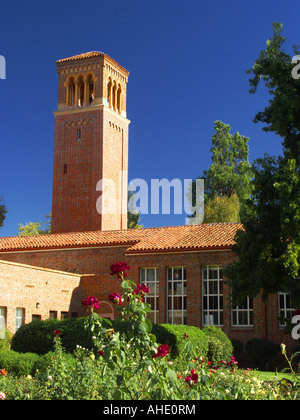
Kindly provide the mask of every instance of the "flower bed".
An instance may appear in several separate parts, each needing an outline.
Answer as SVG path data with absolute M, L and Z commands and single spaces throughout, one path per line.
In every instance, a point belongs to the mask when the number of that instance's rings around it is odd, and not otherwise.
M 60 330 L 56 329 L 53 333 L 55 349 L 48 366 L 32 376 L 14 377 L 8 370 L 0 369 L 0 399 L 38 399 L 61 400 L 78 399 L 121 400 L 200 400 L 204 399 L 217 400 L 243 399 L 247 400 L 268 399 L 292 399 L 298 397 L 298 382 L 296 376 L 294 382 L 275 381 L 271 382 L 261 381 L 251 370 L 240 370 L 234 357 L 213 363 L 198 352 L 188 336 L 183 337 L 185 343 L 179 364 L 171 360 L 171 347 L 165 343 L 158 343 L 147 315 L 151 309 L 144 299 L 149 290 L 146 285 L 138 285 L 124 278 L 129 268 L 124 262 L 111 266 L 111 274 L 117 276 L 121 282 L 122 294 L 112 293 L 109 298 L 116 306 L 120 320 L 127 320 L 128 330 L 125 335 L 115 331 L 110 320 L 101 319 L 94 310 L 100 305 L 95 295 L 88 297 L 82 302 L 89 312 L 89 317 L 86 318 L 86 328 L 91 331 L 96 352 L 77 346 L 72 364 L 62 346 Z

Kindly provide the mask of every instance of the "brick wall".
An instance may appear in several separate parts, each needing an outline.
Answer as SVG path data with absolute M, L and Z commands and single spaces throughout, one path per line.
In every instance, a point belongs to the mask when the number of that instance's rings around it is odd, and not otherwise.
M 231 263 L 236 256 L 229 250 L 197 252 L 173 253 L 165 253 L 130 255 L 126 254 L 126 247 L 104 247 L 102 248 L 93 248 L 71 249 L 33 252 L 0 253 L 0 260 L 7 260 L 64 271 L 69 268 L 73 273 L 76 268 L 82 274 L 93 274 L 95 275 L 80 278 L 80 293 L 82 298 L 95 294 L 99 300 L 106 301 L 109 294 L 115 291 L 120 291 L 120 281 L 110 275 L 110 265 L 119 261 L 126 261 L 130 265 L 129 278 L 138 283 L 140 268 L 158 267 L 159 271 L 159 312 L 157 322 L 162 323 L 167 322 L 167 267 L 176 266 L 185 266 L 187 279 L 187 324 L 201 327 L 203 322 L 202 315 L 202 267 L 208 265 L 225 265 Z M 254 326 L 244 327 L 235 327 L 231 325 L 230 295 L 228 285 L 224 282 L 223 292 L 224 306 L 224 324 L 222 328 L 230 338 L 240 340 L 245 343 L 251 338 L 257 337 L 264 338 L 279 344 L 284 341 L 291 349 L 296 343 L 289 335 L 285 335 L 283 328 L 278 327 L 278 306 L 277 295 L 271 296 L 268 303 L 264 304 L 259 297 L 254 300 Z M 53 296 L 48 295 L 52 302 L 58 299 L 57 288 L 52 288 Z M 84 312 L 84 307 L 77 309 L 81 316 Z M 17 277 L 16 284 L 21 279 Z
M 43 320 L 50 318 L 50 311 L 57 313 L 57 318 L 61 318 L 61 313 L 67 313 L 69 317 L 73 313 L 79 314 L 82 310 L 81 299 L 82 301 L 82 291 L 80 287 L 81 281 L 85 276 L 53 270 L 34 267 L 16 263 L 0 261 L 0 307 L 5 308 L 7 327 L 11 332 L 15 332 L 16 308 L 23 308 L 23 322 L 28 323 L 32 321 L 33 316 L 39 317 Z

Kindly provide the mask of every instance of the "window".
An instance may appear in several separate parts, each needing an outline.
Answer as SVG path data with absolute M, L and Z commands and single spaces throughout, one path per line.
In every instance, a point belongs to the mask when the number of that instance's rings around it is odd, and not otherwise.
M 80 75 L 77 80 L 77 105 L 79 106 L 83 106 L 84 102 L 84 89 L 85 91 L 83 77 L 84 76 Z
M 232 326 L 253 326 L 253 299 L 248 297 L 247 297 L 243 303 L 235 308 L 232 308 L 231 317 Z
M 167 286 L 168 290 L 167 305 L 167 319 L 169 323 L 174 324 L 186 324 L 187 317 L 186 310 L 186 267 L 168 267 L 167 270 Z
M 39 320 L 41 320 L 41 315 L 36 314 L 32 314 L 32 321 Z
M 67 89 L 67 100 L 68 106 L 72 107 L 74 105 L 75 101 L 75 84 L 74 77 L 71 77 L 68 82 Z
M 57 311 L 52 311 L 54 310 L 51 311 L 50 309 L 49 314 L 49 318 L 52 319 L 57 319 Z
M 152 311 L 148 316 L 152 323 L 157 323 L 157 316 L 159 308 L 159 293 L 158 272 L 158 268 L 140 268 L 140 283 L 145 284 L 149 287 L 150 291 L 149 293 L 145 295 L 145 302 L 150 304 Z
M 15 327 L 15 332 L 23 325 L 24 321 L 24 308 L 16 308 L 16 312 Z
M 67 174 L 68 166 L 67 164 L 64 164 L 63 170 L 64 174 Z
M 292 301 L 291 296 L 292 295 L 281 292 L 278 293 L 278 298 L 279 318 L 279 326 L 285 326 L 286 324 L 286 320 L 288 319 L 292 319 L 295 310 L 292 306 Z
M 203 287 L 202 305 L 203 311 L 203 325 L 210 325 L 223 326 L 223 283 L 222 266 L 204 266 L 202 271 Z
M 5 339 L 6 333 L 6 308 L 4 307 L 0 307 L 0 339 Z
M 67 312 L 63 312 L 62 310 L 61 315 L 61 319 L 65 319 L 69 318 L 69 313 Z
M 77 141 L 80 142 L 81 140 L 81 129 L 77 129 Z

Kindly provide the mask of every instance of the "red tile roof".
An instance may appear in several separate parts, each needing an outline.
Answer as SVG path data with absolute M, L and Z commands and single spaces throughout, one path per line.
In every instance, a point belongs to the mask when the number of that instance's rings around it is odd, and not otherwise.
M 52 234 L 46 235 L 6 237 L 0 238 L 0 252 L 17 251 L 42 250 L 52 249 L 86 247 L 119 246 L 127 246 L 127 253 L 167 251 L 179 251 L 230 248 L 234 243 L 234 237 L 237 230 L 242 229 L 242 225 L 238 223 L 221 223 L 217 224 L 206 224 L 151 228 L 108 231 L 96 231 Z
M 84 53 L 70 57 L 62 59 L 57 60 L 57 63 L 59 63 L 76 60 L 84 59 L 92 57 L 100 56 L 104 56 L 105 54 L 102 52 L 93 51 L 85 53 Z
M 127 70 L 113 59 L 109 56 L 103 52 L 93 51 L 89 52 L 88 52 L 69 57 L 57 60 L 56 63 L 58 65 L 66 63 L 73 61 L 83 60 L 88 58 L 97 57 L 103 56 L 104 57 L 111 62 L 115 64 L 118 68 L 124 72 L 127 77 L 129 75 L 129 71 Z

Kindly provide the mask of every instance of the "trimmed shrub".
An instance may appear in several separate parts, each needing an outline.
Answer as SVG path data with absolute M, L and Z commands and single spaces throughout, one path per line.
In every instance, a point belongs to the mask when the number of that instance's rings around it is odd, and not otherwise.
M 208 338 L 201 329 L 193 326 L 182 325 L 160 324 L 154 324 L 152 331 L 156 337 L 158 343 L 163 344 L 168 344 L 171 348 L 171 358 L 179 360 L 182 358 L 184 348 L 187 340 L 190 340 L 194 346 L 199 356 L 206 356 L 208 349 Z
M 6 370 L 10 374 L 16 375 L 18 377 L 26 375 L 34 375 L 36 370 L 35 369 L 35 365 L 39 358 L 38 354 L 32 353 L 20 353 L 10 350 L 0 351 L 0 368 Z
M 60 330 L 61 332 L 60 336 L 63 348 L 68 352 L 72 353 L 76 349 L 76 345 L 91 349 L 93 346 L 91 335 L 84 329 L 84 317 L 80 318 L 71 318 L 62 320 L 52 319 L 44 321 L 36 320 L 30 323 L 21 326 L 13 337 L 11 345 L 12 350 L 19 352 L 33 352 L 42 355 L 54 350 L 54 330 Z
M 207 356 L 209 360 L 213 363 L 223 360 L 229 362 L 231 357 L 233 353 L 233 346 L 230 340 L 224 332 L 220 328 L 213 326 L 206 326 L 201 330 L 207 335 L 208 341 L 208 351 Z
M 255 365 L 259 370 L 263 370 L 268 369 L 268 365 L 273 361 L 277 354 L 277 349 L 276 345 L 272 342 L 261 338 L 253 338 L 247 342 L 246 346 L 246 350 L 250 358 L 251 358 Z
M 44 321 L 37 320 L 20 327 L 12 339 L 12 350 L 19 352 L 31 352 L 43 355 L 54 350 L 54 330 L 61 330 L 60 336 L 62 345 L 66 352 L 73 353 L 77 344 L 88 349 L 93 349 L 92 333 L 87 331 L 84 326 L 85 317 L 81 318 L 71 318 L 63 320 L 57 320 L 53 319 Z M 208 348 L 208 339 L 206 334 L 199 328 L 191 326 L 163 324 L 153 324 L 152 332 L 157 338 L 157 342 L 161 344 L 168 344 L 172 350 L 171 355 L 172 359 L 180 357 L 187 341 L 183 337 L 187 334 L 186 338 L 191 340 L 194 345 L 201 356 L 206 356 Z M 113 320 L 112 327 L 121 334 L 126 334 L 128 330 L 128 323 L 123 321 Z
M 243 352 L 243 348 L 244 346 L 242 341 L 240 340 L 235 339 L 231 339 L 231 342 L 233 346 L 233 353 L 236 358 L 239 358 L 240 356 Z
M 51 351 L 43 355 L 39 356 L 38 360 L 35 362 L 34 369 L 35 373 L 38 369 L 39 372 L 43 372 L 47 370 L 53 363 L 53 359 L 56 353 Z M 69 353 L 64 353 L 64 362 L 68 365 L 71 370 L 75 367 L 75 359 L 73 355 Z
M 5 337 L 4 339 L 0 339 L 0 351 L 4 350 L 8 350 L 10 349 L 11 341 L 13 334 L 8 330 L 6 330 L 5 333 Z

